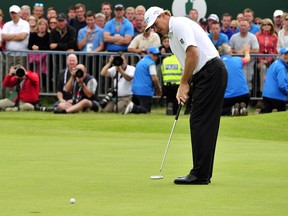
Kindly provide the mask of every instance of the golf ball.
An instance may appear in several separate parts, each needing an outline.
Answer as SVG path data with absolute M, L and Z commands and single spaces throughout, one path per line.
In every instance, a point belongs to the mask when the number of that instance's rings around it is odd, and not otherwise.
M 74 204 L 75 202 L 75 198 L 71 198 L 70 200 L 70 204 Z

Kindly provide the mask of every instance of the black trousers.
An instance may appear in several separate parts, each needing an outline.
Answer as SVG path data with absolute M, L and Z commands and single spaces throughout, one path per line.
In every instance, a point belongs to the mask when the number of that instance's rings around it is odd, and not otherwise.
M 227 71 L 225 66 L 219 58 L 215 58 L 206 63 L 206 64 L 199 72 L 194 75 L 193 74 L 191 91 L 192 99 L 192 108 L 190 116 L 190 128 L 192 147 L 193 167 L 190 173 L 200 179 L 209 180 L 212 176 L 214 157 L 219 126 L 224 95 L 227 83 Z
M 224 98 L 223 104 L 222 111 L 221 115 L 230 115 L 232 114 L 231 110 L 232 112 L 232 107 L 237 103 L 239 103 L 244 102 L 246 105 L 246 109 L 247 107 L 247 106 L 250 100 L 250 95 L 248 94 L 250 93 L 246 94 L 231 98 Z
M 151 112 L 151 108 L 153 103 L 153 97 L 151 96 L 147 96 L 133 95 L 133 99 L 134 105 L 132 111 L 132 113 L 138 114 L 145 113 L 143 114 L 149 113 Z
M 265 97 L 263 97 L 264 106 L 264 110 L 263 113 L 271 113 L 273 109 L 277 109 L 279 111 L 286 111 L 286 101 L 279 100 Z

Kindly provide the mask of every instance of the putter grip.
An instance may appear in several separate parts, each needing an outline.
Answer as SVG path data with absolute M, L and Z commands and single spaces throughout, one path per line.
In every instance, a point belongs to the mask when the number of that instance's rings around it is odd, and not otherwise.
M 178 119 L 181 109 L 182 105 L 180 104 L 178 104 L 178 108 L 175 118 L 175 120 L 179 120 Z

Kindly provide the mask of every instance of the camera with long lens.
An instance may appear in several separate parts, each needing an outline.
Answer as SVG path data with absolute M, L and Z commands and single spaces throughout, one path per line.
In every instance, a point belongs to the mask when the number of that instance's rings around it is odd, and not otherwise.
M 22 78 L 25 74 L 25 70 L 23 68 L 19 67 L 15 67 L 15 73 L 18 78 Z
M 123 63 L 123 58 L 120 56 L 115 56 L 113 60 L 113 64 L 116 66 L 121 66 Z
M 81 69 L 77 69 L 75 73 L 75 76 L 79 78 L 82 78 L 84 74 L 84 73 Z
M 116 92 L 111 89 L 109 89 L 107 94 L 100 103 L 100 105 L 102 109 L 105 108 L 109 101 L 111 101 L 111 100 L 114 96 L 115 98 Z

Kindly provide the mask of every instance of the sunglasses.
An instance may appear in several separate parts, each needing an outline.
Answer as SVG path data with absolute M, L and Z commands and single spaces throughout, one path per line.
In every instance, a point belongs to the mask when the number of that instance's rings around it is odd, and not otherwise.
M 264 24 L 261 26 L 271 26 L 271 24 Z
M 238 28 L 236 27 L 230 26 L 232 27 L 229 28 L 234 29 Z
M 34 6 L 39 7 L 43 7 L 45 5 L 42 3 L 35 3 Z
M 57 22 L 51 22 L 48 24 L 57 24 Z

